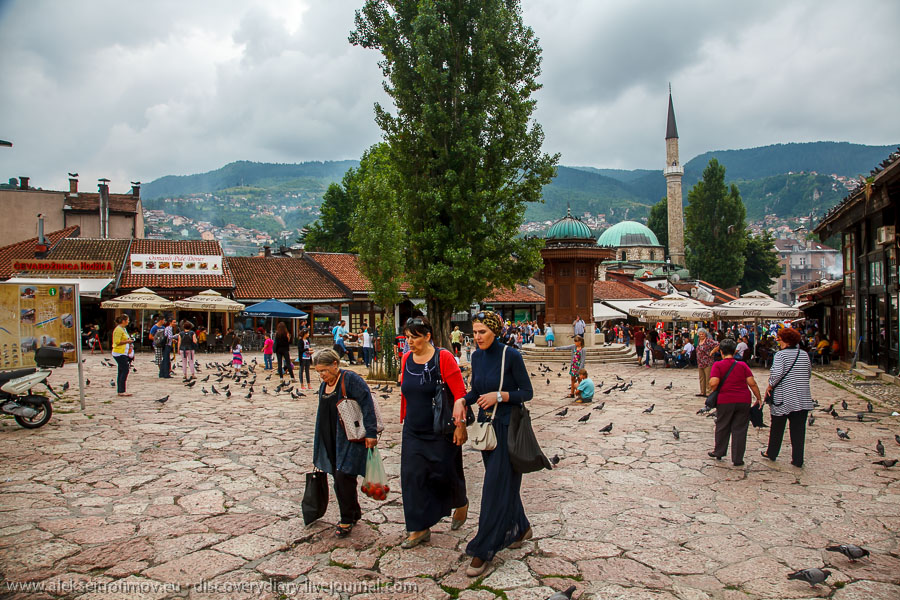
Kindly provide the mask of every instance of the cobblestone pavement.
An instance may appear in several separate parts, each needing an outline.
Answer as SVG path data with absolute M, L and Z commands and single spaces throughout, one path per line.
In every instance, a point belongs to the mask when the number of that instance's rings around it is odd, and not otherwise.
M 830 366 L 814 367 L 814 374 L 818 375 L 866 396 L 878 400 L 884 407 L 892 411 L 900 411 L 900 386 L 880 380 L 866 380 L 848 370 Z
M 880 406 L 861 424 L 854 415 L 865 409 L 863 400 L 816 377 L 812 381 L 814 394 L 822 404 L 837 403 L 840 421 L 820 412 L 808 435 L 806 467 L 789 466 L 787 445 L 775 464 L 759 457 L 768 430 L 750 430 L 745 468 L 708 459 L 714 420 L 694 414 L 701 404 L 695 370 L 642 369 L 634 365 L 588 366 L 596 382 L 610 384 L 616 374 L 635 383 L 631 391 L 597 395 L 607 405 L 601 410 L 571 405 L 565 417 L 555 415 L 565 404 L 566 378 L 556 361 L 549 379 L 530 362 L 537 394 L 530 406 L 536 431 L 548 455 L 561 457 L 556 469 L 526 476 L 522 496 L 536 535 L 522 549 L 501 551 L 486 576 L 474 581 L 466 577 L 464 549 L 477 524 L 483 470 L 479 454 L 467 448 L 464 457 L 472 507 L 467 525 L 454 533 L 447 520 L 435 526 L 430 543 L 408 551 L 398 548 L 405 535 L 400 495 L 393 491 L 381 504 L 361 495 L 364 517 L 348 539 L 335 539 L 331 530 L 338 517 L 333 499 L 324 520 L 305 528 L 299 513 L 305 473 L 310 470 L 316 401 L 311 393 L 298 400 L 272 395 L 273 383 L 261 375 L 251 400 L 232 385 L 233 397 L 202 395 L 203 382 L 187 391 L 177 379 L 161 382 L 145 354 L 128 380 L 132 398 L 118 398 L 109 384 L 116 371 L 90 356 L 84 366 L 90 382 L 86 412 L 75 411 L 77 395 L 71 389 L 46 428 L 26 432 L 10 420 L 0 420 L 0 569 L 5 579 L 0 595 L 16 598 L 354 598 L 434 598 L 541 600 L 574 584 L 576 598 L 680 600 L 831 597 L 840 600 L 900 598 L 900 468 L 874 466 L 876 440 L 882 439 L 889 458 L 900 458 L 900 423 Z M 399 395 L 396 391 L 381 403 L 388 426 L 380 441 L 392 490 L 399 490 Z M 810 567 L 828 567 L 828 584 L 815 587 L 785 578 L 790 571 Z M 872 557 L 854 563 L 823 548 L 842 541 L 868 547 Z M 54 384 L 75 380 L 74 365 L 54 372 Z M 850 427 L 850 442 L 837 439 L 835 426 Z M 31 591 L 8 591 L 21 582 L 35 582 Z M 611 422 L 615 425 L 608 436 L 598 429 Z M 169 394 L 167 404 L 153 401 Z

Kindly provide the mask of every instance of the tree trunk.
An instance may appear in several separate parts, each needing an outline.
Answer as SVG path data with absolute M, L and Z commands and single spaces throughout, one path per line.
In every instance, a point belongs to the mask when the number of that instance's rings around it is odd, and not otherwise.
M 428 316 L 434 331 L 434 342 L 435 346 L 445 348 L 452 351 L 452 347 L 450 341 L 452 310 L 448 308 L 441 302 L 435 299 L 426 300 Z

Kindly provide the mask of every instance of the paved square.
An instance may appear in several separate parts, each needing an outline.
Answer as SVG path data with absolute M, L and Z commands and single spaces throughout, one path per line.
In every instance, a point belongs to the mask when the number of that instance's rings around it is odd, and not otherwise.
M 400 495 L 392 491 L 382 504 L 361 495 L 364 518 L 349 538 L 337 540 L 330 531 L 338 516 L 334 498 L 323 521 L 304 528 L 300 511 L 305 473 L 311 469 L 312 440 L 317 401 L 313 391 L 298 399 L 272 393 L 278 376 L 268 379 L 260 364 L 253 397 L 232 382 L 231 397 L 201 393 L 209 381 L 186 390 L 178 379 L 160 381 L 148 355 L 139 355 L 128 381 L 133 398 L 118 398 L 110 384 L 116 372 L 89 355 L 85 367 L 89 383 L 86 412 L 77 411 L 77 394 L 71 389 L 47 426 L 34 432 L 21 429 L 10 419 L 0 421 L 0 564 L 5 583 L 0 597 L 43 598 L 354 598 L 435 598 L 539 600 L 575 584 L 575 598 L 680 600 L 832 597 L 839 600 L 900 598 L 900 466 L 889 469 L 874 465 L 876 440 L 882 440 L 889 458 L 900 458 L 900 422 L 889 399 L 881 401 L 863 423 L 855 415 L 866 410 L 866 400 L 813 376 L 813 396 L 824 406 L 836 403 L 841 420 L 819 412 L 807 435 L 807 465 L 801 470 L 789 465 L 789 440 L 776 464 L 758 457 L 768 431 L 750 429 L 745 468 L 709 459 L 714 420 L 695 414 L 700 405 L 696 370 L 642 369 L 634 365 L 587 365 L 596 383 L 608 388 L 617 375 L 635 383 L 628 392 L 599 393 L 594 406 L 571 406 L 564 398 L 568 376 L 560 370 L 568 353 L 561 353 L 548 377 L 530 360 L 536 394 L 530 408 L 536 430 L 547 454 L 561 458 L 555 470 L 525 476 L 522 496 L 536 536 L 520 550 L 503 550 L 486 576 L 477 582 L 466 578 L 464 548 L 476 528 L 483 470 L 478 452 L 464 451 L 471 509 L 468 523 L 453 533 L 448 521 L 435 526 L 430 544 L 406 551 L 398 547 L 405 535 Z M 399 490 L 399 393 L 396 387 L 388 399 L 380 398 L 387 428 L 380 441 L 392 490 Z M 820 566 L 832 571 L 825 586 L 786 580 L 790 571 Z M 865 546 L 872 555 L 853 564 L 842 555 L 823 551 L 826 545 L 845 542 Z M 52 383 L 75 382 L 74 365 L 53 372 Z M 839 440 L 834 429 L 850 427 L 850 441 Z M 13 591 L 12 584 L 35 582 L 32 591 Z M 227 357 L 202 355 L 201 363 Z M 214 371 L 201 365 L 200 380 Z M 768 373 L 754 370 L 761 385 Z M 598 431 L 613 422 L 611 434 Z M 554 414 L 569 405 L 566 417 Z M 169 394 L 167 404 L 153 401 Z

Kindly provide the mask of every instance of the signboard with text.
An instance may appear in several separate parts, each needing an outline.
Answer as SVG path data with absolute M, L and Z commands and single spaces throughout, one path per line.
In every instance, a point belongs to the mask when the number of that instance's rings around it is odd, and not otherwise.
M 76 286 L 64 284 L 22 284 L 0 283 L 0 370 L 12 369 L 35 366 L 34 350 L 44 346 L 51 346 L 64 349 L 66 361 L 75 361 L 80 337 L 78 326 L 78 308 Z
M 130 259 L 131 274 L 163 275 L 167 274 L 180 275 L 220 275 L 223 271 L 222 256 L 210 255 L 155 254 L 131 254 Z
M 60 260 L 38 259 L 22 259 L 13 261 L 12 266 L 13 270 L 19 273 L 66 274 L 74 275 L 79 274 L 93 274 L 114 276 L 117 268 L 113 262 L 108 260 Z

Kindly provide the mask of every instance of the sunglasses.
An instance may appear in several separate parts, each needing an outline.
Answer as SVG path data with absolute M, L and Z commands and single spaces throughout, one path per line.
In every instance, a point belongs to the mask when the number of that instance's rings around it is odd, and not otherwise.
M 424 325 L 424 320 L 420 317 L 413 317 L 415 318 L 410 318 L 406 320 L 405 326 L 408 327 L 418 325 Z
M 486 317 L 486 313 L 482 311 L 482 312 L 477 313 L 474 317 L 474 321 L 475 320 L 483 321 Z

